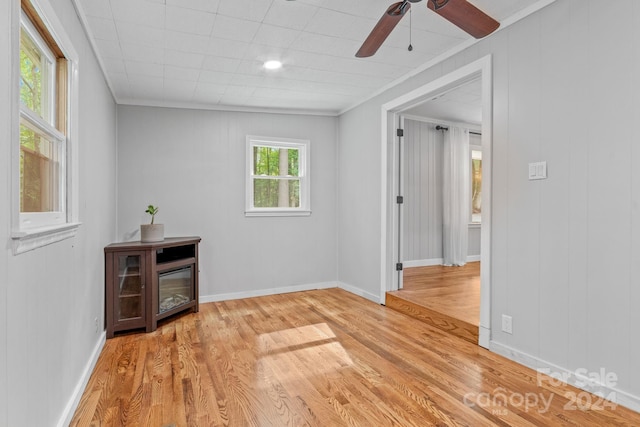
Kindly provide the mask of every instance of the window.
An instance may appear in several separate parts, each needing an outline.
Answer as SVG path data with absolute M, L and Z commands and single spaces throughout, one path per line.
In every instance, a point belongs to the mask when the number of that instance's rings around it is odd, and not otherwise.
M 247 136 L 247 157 L 246 216 L 297 216 L 310 214 L 309 155 L 309 140 L 280 139 L 264 137 Z
M 71 95 L 71 88 L 77 84 L 76 66 L 77 58 L 64 31 L 47 0 L 22 0 L 21 5 L 17 55 L 15 68 L 17 87 L 16 96 L 17 106 L 15 140 L 16 154 L 14 158 L 14 208 L 13 224 L 14 253 L 24 252 L 71 236 L 77 217 L 75 194 L 68 184 L 77 172 L 76 160 L 71 157 L 77 129 L 69 126 L 74 99 Z
M 480 149 L 470 149 L 471 155 L 471 223 L 481 223 L 482 193 L 482 152 Z
M 19 82 L 20 96 L 20 209 L 22 224 L 64 223 L 65 200 L 64 183 L 65 135 L 56 127 L 56 117 L 66 115 L 66 108 L 58 106 L 57 74 L 65 69 L 57 66 L 58 60 L 65 61 L 64 57 L 56 59 L 50 47 L 40 36 L 29 18 L 23 13 L 20 35 L 20 78 Z

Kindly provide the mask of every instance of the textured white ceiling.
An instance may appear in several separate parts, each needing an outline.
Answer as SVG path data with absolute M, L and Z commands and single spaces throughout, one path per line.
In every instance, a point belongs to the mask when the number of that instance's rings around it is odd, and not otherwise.
M 407 115 L 438 120 L 444 122 L 453 122 L 471 124 L 480 126 L 482 122 L 482 84 L 480 79 L 476 79 L 416 106 L 402 112 Z
M 412 16 L 405 16 L 375 56 L 363 59 L 355 58 L 355 53 L 385 10 L 393 2 L 388 0 L 75 0 L 117 103 L 212 108 L 284 109 L 334 114 L 349 108 L 424 64 L 467 42 L 470 36 L 426 8 L 426 1 L 412 4 Z M 534 7 L 538 0 L 471 0 L 475 5 L 501 22 Z M 261 66 L 268 58 L 283 61 L 283 69 L 268 72 Z M 408 51 L 410 21 L 413 51 Z

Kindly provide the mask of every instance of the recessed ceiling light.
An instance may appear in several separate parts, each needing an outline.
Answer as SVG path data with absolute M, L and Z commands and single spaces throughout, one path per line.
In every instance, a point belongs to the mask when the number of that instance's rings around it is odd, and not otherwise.
M 263 65 L 265 69 L 272 70 L 278 69 L 282 67 L 282 63 L 280 61 L 274 60 L 268 60 L 270 61 L 266 61 Z

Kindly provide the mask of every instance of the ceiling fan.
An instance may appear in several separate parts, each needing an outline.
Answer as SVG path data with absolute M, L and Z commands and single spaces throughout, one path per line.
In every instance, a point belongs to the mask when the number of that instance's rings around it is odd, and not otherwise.
M 499 27 L 499 23 L 466 0 L 427 0 L 427 7 L 471 35 L 476 38 L 482 38 L 490 34 Z M 420 2 L 422 0 L 403 0 L 403 1 L 392 4 L 385 12 L 355 55 L 357 57 L 368 57 L 374 55 L 379 48 L 402 18 L 410 8 L 412 3 Z

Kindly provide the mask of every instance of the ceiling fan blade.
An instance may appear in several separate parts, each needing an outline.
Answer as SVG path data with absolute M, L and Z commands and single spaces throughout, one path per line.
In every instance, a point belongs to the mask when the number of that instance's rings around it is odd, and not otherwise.
M 375 54 L 376 52 L 405 14 L 410 8 L 411 4 L 406 1 L 392 4 L 385 12 L 355 55 L 357 57 L 369 57 Z
M 492 33 L 499 27 L 500 23 L 482 11 L 472 4 L 465 0 L 427 0 L 427 7 L 432 10 L 449 21 L 474 37 L 480 39 Z

